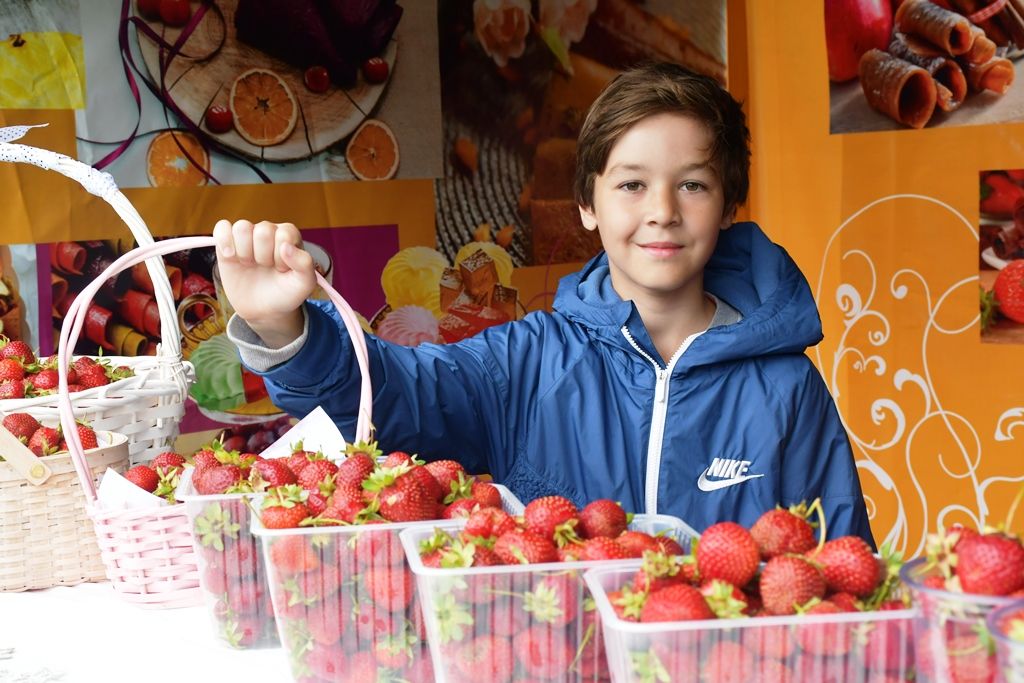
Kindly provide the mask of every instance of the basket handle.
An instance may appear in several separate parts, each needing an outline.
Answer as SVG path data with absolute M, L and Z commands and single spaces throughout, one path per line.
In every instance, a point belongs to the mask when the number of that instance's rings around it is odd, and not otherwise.
M 108 202 L 127 226 L 140 246 L 153 245 L 154 240 L 144 221 L 130 202 L 118 188 L 112 176 L 60 153 L 21 144 L 11 144 L 11 140 L 22 138 L 31 128 L 44 127 L 49 124 L 0 127 L 0 161 L 28 163 L 44 169 L 58 172 L 78 182 L 84 189 Z M 154 286 L 154 296 L 157 302 L 160 315 L 160 342 L 156 353 L 163 357 L 176 358 L 181 356 L 181 341 L 176 319 L 176 309 L 169 279 L 162 259 L 157 256 L 146 260 L 145 264 Z
M 60 418 L 69 452 L 89 503 L 96 501 L 96 490 L 86 462 L 81 442 L 76 429 L 73 408 L 68 391 L 67 372 L 73 349 L 80 335 L 89 303 L 102 285 L 111 277 L 147 259 L 187 249 L 195 249 L 215 246 L 215 239 L 211 236 L 174 238 L 139 247 L 122 255 L 82 290 L 71 305 L 62 323 L 58 348 L 58 404 Z M 317 282 L 336 307 L 352 340 L 358 366 L 361 373 L 360 399 L 356 430 L 353 442 L 370 441 L 372 429 L 372 392 L 366 341 L 358 318 L 349 305 L 321 274 L 316 272 Z
M 37 486 L 45 483 L 52 473 L 49 467 L 15 436 L 2 425 L 0 425 L 0 453 L 9 464 L 30 483 Z

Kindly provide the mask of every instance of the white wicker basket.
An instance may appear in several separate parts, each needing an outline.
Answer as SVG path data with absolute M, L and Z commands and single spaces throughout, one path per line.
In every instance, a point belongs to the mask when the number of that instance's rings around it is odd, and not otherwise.
M 171 447 L 178 433 L 179 421 L 183 418 L 188 387 L 195 375 L 191 364 L 183 360 L 174 299 L 163 261 L 158 255 L 144 262 L 154 285 L 154 295 L 160 313 L 161 339 L 155 356 L 125 357 L 108 357 L 113 366 L 123 365 L 133 369 L 134 376 L 103 386 L 77 392 L 71 396 L 76 416 L 88 420 L 94 429 L 119 433 L 127 436 L 132 464 L 144 463 Z M 152 245 L 154 241 L 144 221 L 129 201 L 119 190 L 110 175 L 61 154 L 11 142 L 20 138 L 33 126 L 0 127 L 0 161 L 27 163 L 60 173 L 79 182 L 87 191 L 107 201 L 126 224 L 140 246 Z M 41 420 L 56 420 L 59 414 L 56 395 L 0 401 L 0 413 L 27 412 Z

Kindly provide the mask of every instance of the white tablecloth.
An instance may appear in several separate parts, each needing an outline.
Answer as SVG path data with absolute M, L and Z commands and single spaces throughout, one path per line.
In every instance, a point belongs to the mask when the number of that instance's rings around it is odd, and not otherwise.
M 120 599 L 108 582 L 17 593 L 0 593 L 0 683 L 127 683 L 200 682 L 216 680 L 277 683 L 291 682 L 285 653 L 279 648 L 255 650 L 234 650 L 215 638 L 206 606 L 174 609 L 144 609 Z

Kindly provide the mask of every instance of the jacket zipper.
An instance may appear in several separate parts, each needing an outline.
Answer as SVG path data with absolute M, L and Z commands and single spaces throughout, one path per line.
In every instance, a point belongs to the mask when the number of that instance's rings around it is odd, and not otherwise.
M 645 513 L 650 514 L 657 514 L 660 467 L 668 405 L 667 399 L 671 375 L 676 363 L 695 338 L 702 333 L 696 333 L 686 338 L 664 368 L 639 346 L 625 324 L 620 330 L 631 346 L 655 368 L 656 379 L 647 457 L 647 464 L 645 478 Z

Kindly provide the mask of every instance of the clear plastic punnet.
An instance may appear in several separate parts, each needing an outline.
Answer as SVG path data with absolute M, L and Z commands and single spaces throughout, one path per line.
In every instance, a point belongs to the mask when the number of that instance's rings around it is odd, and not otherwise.
M 988 629 L 995 641 L 996 649 L 997 675 L 1008 683 L 1024 683 L 1024 599 L 1017 600 L 992 611 L 987 618 Z
M 919 618 L 915 621 L 914 636 L 918 664 L 917 681 L 921 683 L 945 683 L 963 680 L 998 681 L 996 655 L 987 624 L 988 617 L 995 610 L 1013 603 L 1016 598 L 971 594 L 926 586 L 926 579 L 939 575 L 939 570 L 929 566 L 926 558 L 919 558 L 908 563 L 901 569 L 901 579 L 911 589 L 914 600 L 919 609 Z
M 565 683 L 596 683 L 609 680 L 598 613 L 582 578 L 584 571 L 599 566 L 626 567 L 633 573 L 642 565 L 639 559 L 570 562 L 454 568 L 426 567 L 419 557 L 419 546 L 438 530 L 453 534 L 465 527 L 465 520 L 456 520 L 404 530 L 399 536 L 417 581 L 436 680 L 440 683 L 510 683 L 514 681 L 559 681 Z M 687 551 L 696 532 L 674 516 L 635 514 L 629 526 L 631 530 L 668 535 Z
M 401 530 L 421 528 L 432 534 L 437 521 L 268 529 L 252 514 L 251 532 L 261 540 L 264 562 L 279 636 L 295 681 L 433 681 L 433 667 L 426 643 L 426 631 L 413 575 L 398 537 Z M 506 488 L 497 484 L 505 511 L 514 515 L 522 513 L 523 504 Z M 253 501 L 258 508 L 259 495 Z
M 912 626 L 915 613 L 912 609 L 813 615 L 773 616 L 642 623 L 619 618 L 609 596 L 632 582 L 636 570 L 626 567 L 602 567 L 589 570 L 584 578 L 594 598 L 603 624 L 606 653 L 613 683 L 680 683 L 684 681 L 783 681 L 790 683 L 819 683 L 838 680 L 847 683 L 884 683 L 908 680 L 914 669 Z

